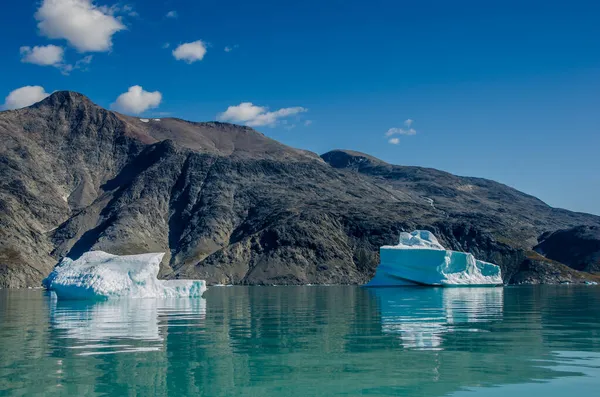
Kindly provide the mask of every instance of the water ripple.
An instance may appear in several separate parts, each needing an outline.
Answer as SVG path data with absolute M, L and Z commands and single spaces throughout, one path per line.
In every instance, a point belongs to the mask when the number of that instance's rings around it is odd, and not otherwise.
M 0 395 L 119 395 L 288 396 L 383 395 L 430 396 L 466 395 L 491 396 L 567 395 L 571 393 L 594 395 L 600 386 L 600 288 L 551 287 L 472 289 L 395 288 L 371 290 L 354 287 L 237 287 L 208 289 L 205 300 L 127 300 L 94 303 L 58 302 L 42 291 L 0 291 Z

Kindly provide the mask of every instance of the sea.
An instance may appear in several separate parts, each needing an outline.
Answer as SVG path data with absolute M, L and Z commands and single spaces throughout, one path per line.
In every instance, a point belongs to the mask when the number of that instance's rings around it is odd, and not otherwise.
M 462 396 L 578 396 L 598 396 L 600 392 L 600 287 L 562 285 L 485 288 L 433 288 L 415 287 L 368 289 L 357 286 L 210 287 L 203 299 L 125 299 L 101 302 L 61 301 L 51 292 L 38 289 L 0 290 L 0 396 Z

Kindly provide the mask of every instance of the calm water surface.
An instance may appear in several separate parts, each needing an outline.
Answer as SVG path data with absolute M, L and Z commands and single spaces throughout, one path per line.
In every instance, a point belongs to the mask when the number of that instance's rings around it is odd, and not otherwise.
M 389 396 L 566 396 L 597 396 L 600 389 L 600 287 L 557 286 L 478 289 L 435 289 L 415 288 L 366 290 L 358 287 L 216 287 L 209 290 L 203 300 L 135 300 L 101 303 L 59 302 L 42 290 L 0 290 L 0 395 L 145 396 L 347 396 L 366 395 Z

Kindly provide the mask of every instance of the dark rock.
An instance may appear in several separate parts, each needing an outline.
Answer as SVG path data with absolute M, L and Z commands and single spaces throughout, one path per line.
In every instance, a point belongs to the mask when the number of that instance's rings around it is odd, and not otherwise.
M 548 258 L 565 264 L 574 269 L 589 272 L 600 272 L 600 227 L 596 226 L 578 226 L 573 228 L 556 231 L 552 233 L 545 233 L 540 238 L 540 243 L 534 247 L 534 250 Z
M 534 252 L 528 252 L 526 258 L 520 265 L 517 271 L 507 281 L 511 284 L 585 284 L 591 282 L 596 282 L 600 281 L 600 277 L 577 271 L 568 267 L 565 265 L 551 260 L 538 255 Z

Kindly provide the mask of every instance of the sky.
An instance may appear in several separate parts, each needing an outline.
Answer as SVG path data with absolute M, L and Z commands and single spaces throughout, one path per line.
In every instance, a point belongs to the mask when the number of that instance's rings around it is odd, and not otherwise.
M 365 152 L 394 164 L 432 167 L 460 175 L 490 178 L 536 196 L 552 206 L 600 214 L 600 2 L 585 0 L 558 1 L 332 0 L 278 1 L 188 0 L 134 0 L 121 2 L 98 0 L 23 0 L 6 3 L 0 16 L 0 107 L 10 109 L 28 105 L 57 90 L 79 91 L 101 106 L 141 117 L 177 117 L 194 121 L 220 120 L 248 125 L 285 144 L 321 153 L 334 149 L 350 149 Z

